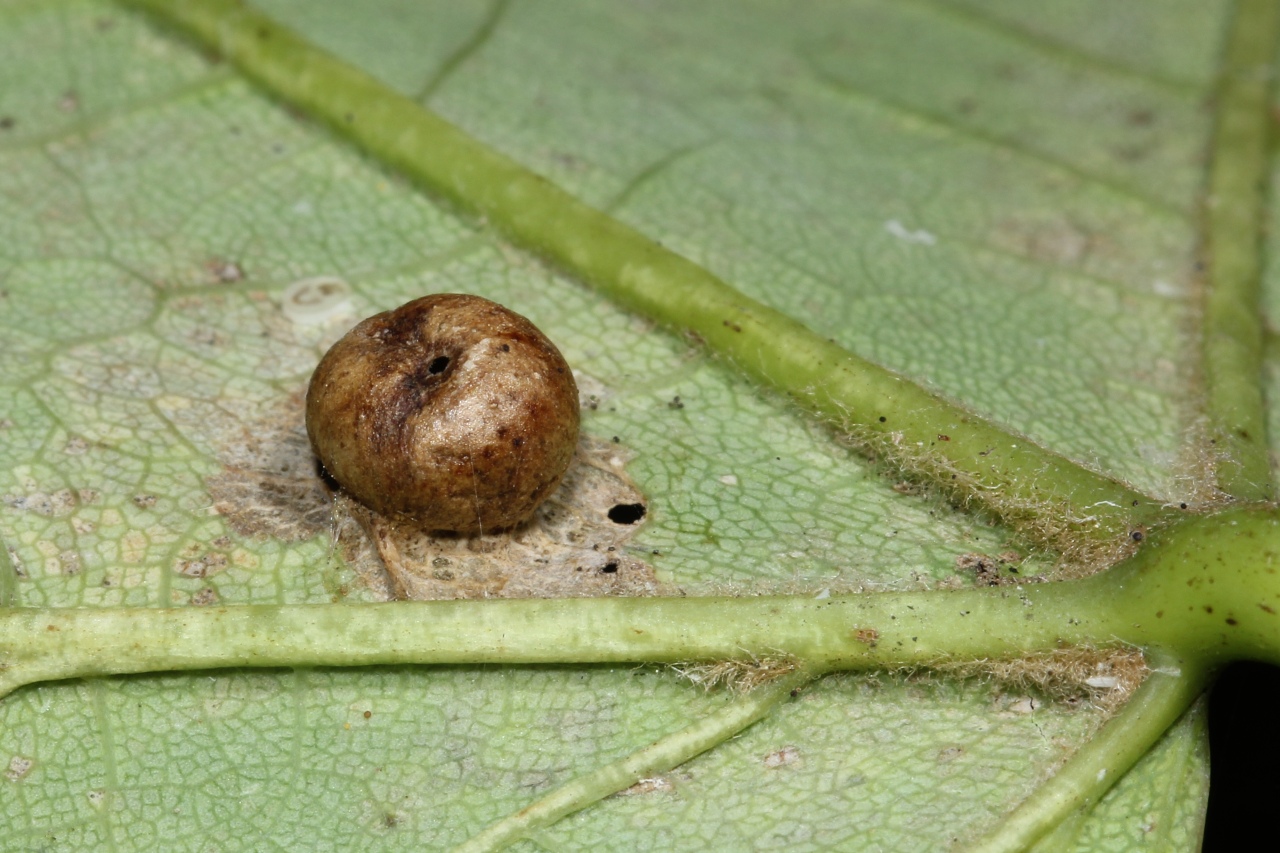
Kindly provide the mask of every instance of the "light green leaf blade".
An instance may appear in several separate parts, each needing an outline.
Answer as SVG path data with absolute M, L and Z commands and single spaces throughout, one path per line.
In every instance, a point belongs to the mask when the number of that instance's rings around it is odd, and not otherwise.
M 278 424 L 337 325 L 299 328 L 277 306 L 283 286 L 308 274 L 341 274 L 355 286 L 353 318 L 434 290 L 467 290 L 505 302 L 543 325 L 602 400 L 584 427 L 620 443 L 653 510 L 634 550 L 688 593 L 926 585 L 953 579 L 956 555 L 1008 547 L 1001 530 L 893 489 L 830 435 L 689 344 L 630 317 L 409 188 L 186 46 L 106 4 L 14 4 L 3 7 L 6 93 L 0 112 L 16 119 L 0 136 L 0 258 L 3 262 L 0 531 L 15 567 L 14 602 L 66 606 L 364 600 L 373 594 L 331 549 L 326 524 L 302 526 L 295 541 L 243 534 L 214 510 L 208 479 L 254 460 L 245 439 Z M 263 4 L 312 39 L 430 104 L 481 138 L 846 346 L 930 384 L 1051 447 L 1172 501 L 1185 493 L 1189 303 L 1197 162 L 1209 125 L 1198 105 L 1213 71 L 1207 61 L 1174 75 L 1156 48 L 1138 54 L 1065 19 L 1050 35 L 1027 33 L 1012 13 L 881 6 L 741 10 L 485 4 L 363 11 Z M 332 845 L 411 849 L 448 846 L 585 770 L 614 759 L 730 700 L 698 693 L 667 672 L 590 670 L 405 670 L 155 676 L 29 688 L 4 702 L 0 754 L 34 762 L 0 796 L 19 843 L 121 849 Z M 544 832 L 546 847 L 697 848 L 709 838 L 742 848 L 758 837 L 815 849 L 856 839 L 888 849 L 932 849 L 977 833 L 1016 803 L 1099 724 L 1099 713 L 1050 705 L 1034 712 L 981 684 L 838 677 L 648 792 L 610 800 Z M 840 40 L 903 26 L 956 50 L 855 62 L 861 53 Z M 1163 41 L 1196 57 L 1213 55 L 1215 29 L 1159 21 Z M 1106 96 L 1063 111 L 1026 109 L 1070 84 Z M 991 75 L 966 81 L 984 98 L 975 116 L 965 110 L 955 69 L 981 60 Z M 1087 825 L 1092 836 L 1112 836 L 1144 806 L 1116 806 Z M 1133 784 L 1167 794 L 1180 779 L 1143 767 Z M 265 516 L 289 519 L 311 504 L 287 496 Z M 1203 798 L 1204 757 L 1197 753 L 1185 776 Z M 1001 88 L 1001 62 L 1032 70 Z M 1193 846 L 1198 816 L 1172 816 Z M 1199 732 L 1177 729 L 1172 738 L 1193 754 Z

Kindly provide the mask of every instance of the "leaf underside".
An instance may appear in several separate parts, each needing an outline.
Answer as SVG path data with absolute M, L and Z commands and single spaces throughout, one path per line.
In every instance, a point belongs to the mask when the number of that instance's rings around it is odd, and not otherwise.
M 0 207 L 0 571 L 10 605 L 106 607 L 373 600 L 374 594 L 333 548 L 327 524 L 267 537 L 211 510 L 210 478 L 239 474 L 267 523 L 297 518 L 296 477 L 244 449 L 277 424 L 323 350 L 354 319 L 432 291 L 470 291 L 513 306 L 550 334 L 598 401 L 583 429 L 617 445 L 651 510 L 629 549 L 686 594 L 910 588 L 966 583 L 956 557 L 1024 548 L 1006 529 L 888 479 L 821 426 L 686 340 L 646 323 L 512 247 L 490 229 L 417 191 L 331 134 L 269 99 L 224 64 L 111 4 L 76 2 L 0 4 Z M 443 3 L 406 7 L 388 0 L 360 5 L 264 2 L 261 9 L 568 190 L 836 342 L 1064 455 L 1173 504 L 1204 494 L 1205 460 L 1193 444 L 1197 209 L 1227 4 L 1113 10 L 1061 2 L 1032 12 L 1013 2 L 755 5 Z M 733 696 L 696 691 L 671 671 L 596 667 L 400 668 L 141 676 L 29 687 L 0 704 L 0 801 L 10 846 L 87 849 L 444 848 L 565 782 L 723 707 Z M 543 829 L 523 849 L 942 848 L 976 835 L 1024 798 L 1096 729 L 1104 715 L 976 680 L 841 675 L 826 678 L 746 732 L 666 776 Z M 1208 780 L 1202 712 L 1195 709 L 1093 811 L 1044 842 L 1052 850 L 1195 850 Z M 338 274 L 354 288 L 350 312 L 313 326 L 287 320 L 278 299 L 292 280 Z M 1052 565 L 1033 557 L 1020 570 L 1047 574 Z

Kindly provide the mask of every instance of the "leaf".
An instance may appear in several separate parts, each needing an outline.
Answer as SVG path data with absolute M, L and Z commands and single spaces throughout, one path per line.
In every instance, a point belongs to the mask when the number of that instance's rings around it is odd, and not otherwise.
M 14 605 L 104 607 L 373 600 L 375 593 L 342 557 L 287 451 L 295 398 L 322 350 L 354 319 L 430 291 L 467 290 L 507 303 L 547 330 L 599 400 L 584 429 L 617 445 L 651 509 L 629 552 L 687 594 L 911 588 L 957 583 L 956 558 L 1022 546 L 1004 528 L 887 480 L 825 428 L 686 340 L 655 327 L 510 246 L 498 233 L 417 190 L 174 35 L 102 2 L 4 5 L 0 157 L 0 425 L 0 529 L 13 569 L 5 592 Z M 428 105 L 494 147 L 812 329 L 1062 453 L 1170 503 L 1204 497 L 1205 461 L 1192 443 L 1196 213 L 1225 4 L 1108 8 L 923 2 L 826 5 L 600 4 L 261 4 L 304 36 Z M 0 800 L 14 843 L 80 848 L 449 847 L 570 780 L 732 704 L 731 694 L 697 692 L 670 670 L 595 667 L 393 668 L 138 676 L 30 686 L 4 700 L 0 760 L 13 756 Z M 970 679 L 839 675 L 826 678 L 737 738 L 653 782 L 543 829 L 526 847 L 938 849 L 973 838 L 1022 800 L 1101 724 L 1099 709 L 1027 702 L 1028 693 Z M 1207 777 L 1202 723 L 1192 713 L 1087 817 L 1044 842 L 1047 849 L 1195 849 Z M 352 311 L 317 326 L 290 322 L 279 301 L 291 281 L 334 274 L 352 283 Z M 212 481 L 237 476 L 234 506 L 215 511 Z M 1033 554 L 1023 573 L 1050 572 L 1048 560 Z

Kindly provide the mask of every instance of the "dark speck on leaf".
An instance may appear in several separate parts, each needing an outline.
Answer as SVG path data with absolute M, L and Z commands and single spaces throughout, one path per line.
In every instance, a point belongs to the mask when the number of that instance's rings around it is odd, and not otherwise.
M 625 504 L 617 504 L 610 508 L 607 514 L 610 520 L 615 523 L 629 525 L 639 522 L 646 515 L 646 508 L 644 504 L 638 503 L 629 503 Z

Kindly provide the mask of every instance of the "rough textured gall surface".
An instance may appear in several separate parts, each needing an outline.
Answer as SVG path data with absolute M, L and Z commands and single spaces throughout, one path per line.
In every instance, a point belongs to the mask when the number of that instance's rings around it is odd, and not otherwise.
M 306 422 L 311 445 L 329 474 L 352 496 L 379 513 L 411 519 L 425 529 L 470 534 L 509 528 L 527 519 L 541 501 L 554 492 L 574 456 L 579 426 L 579 399 L 572 372 L 555 346 L 527 319 L 489 300 L 463 294 L 434 294 L 362 321 L 328 351 L 313 374 L 307 393 Z

